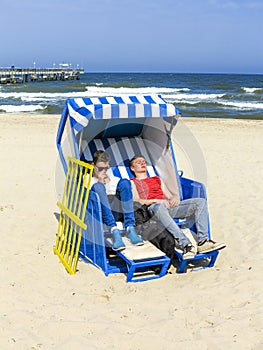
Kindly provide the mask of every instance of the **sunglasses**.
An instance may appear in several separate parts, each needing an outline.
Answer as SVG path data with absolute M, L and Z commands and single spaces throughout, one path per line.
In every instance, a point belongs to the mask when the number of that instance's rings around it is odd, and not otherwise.
M 104 170 L 106 171 L 110 168 L 108 166 L 104 167 L 100 167 L 96 166 L 96 167 L 98 170 L 100 172 Z

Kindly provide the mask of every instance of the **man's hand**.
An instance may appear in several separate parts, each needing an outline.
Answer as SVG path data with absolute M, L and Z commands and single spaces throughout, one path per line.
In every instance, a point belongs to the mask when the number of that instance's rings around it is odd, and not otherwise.
M 180 200 L 175 196 L 173 196 L 168 199 L 158 199 L 152 200 L 152 203 L 160 203 L 164 205 L 167 209 L 178 206 L 180 202 Z
M 169 198 L 169 206 L 170 208 L 178 206 L 180 202 L 179 198 L 175 196 L 173 196 Z
M 99 173 L 97 177 L 99 183 L 100 182 L 104 184 L 108 183 L 109 181 L 110 183 L 110 178 L 106 175 L 108 174 L 105 174 Z

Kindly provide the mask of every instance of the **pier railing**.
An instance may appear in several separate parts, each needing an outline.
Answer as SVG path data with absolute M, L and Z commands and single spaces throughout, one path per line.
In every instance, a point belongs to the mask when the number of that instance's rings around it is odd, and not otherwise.
M 84 69 L 64 68 L 0 68 L 0 83 L 4 84 L 7 83 L 23 83 L 31 81 L 59 80 L 75 80 L 73 79 L 80 80 L 80 75 L 84 73 Z

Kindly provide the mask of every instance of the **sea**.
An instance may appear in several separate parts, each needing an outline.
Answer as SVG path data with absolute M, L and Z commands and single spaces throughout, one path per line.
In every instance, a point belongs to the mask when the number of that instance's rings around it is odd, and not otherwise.
M 80 80 L 50 81 L 41 81 L 13 84 L 0 84 L 0 113 L 43 114 L 61 114 L 66 100 L 75 97 L 88 97 L 111 96 L 160 94 L 168 102 L 178 107 L 183 117 L 214 118 L 224 118 L 263 119 L 263 75 L 225 74 L 193 74 L 171 73 L 85 73 L 80 75 Z

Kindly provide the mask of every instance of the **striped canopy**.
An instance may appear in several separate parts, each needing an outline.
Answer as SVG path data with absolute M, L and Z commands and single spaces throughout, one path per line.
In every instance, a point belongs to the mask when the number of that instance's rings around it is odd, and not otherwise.
M 105 97 L 91 98 L 82 98 L 68 99 L 66 102 L 66 108 L 65 113 L 69 114 L 72 126 L 76 133 L 80 131 L 85 127 L 86 127 L 91 119 L 99 120 L 104 119 L 139 118 L 160 118 L 172 117 L 181 113 L 174 105 L 168 103 L 159 95 L 151 95 L 145 96 L 139 95 L 137 96 Z

